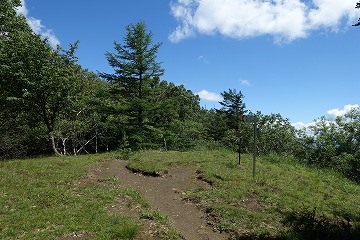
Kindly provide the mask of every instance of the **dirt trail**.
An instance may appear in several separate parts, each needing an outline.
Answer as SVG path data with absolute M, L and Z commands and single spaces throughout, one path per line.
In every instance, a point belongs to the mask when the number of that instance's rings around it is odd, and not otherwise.
M 139 174 L 134 174 L 126 168 L 126 161 L 120 160 L 111 160 L 107 165 L 106 169 L 100 173 L 102 177 L 117 177 L 122 185 L 139 190 L 155 209 L 159 209 L 164 214 L 170 217 L 174 226 L 181 234 L 184 239 L 189 240 L 218 240 L 229 239 L 229 235 L 215 231 L 212 227 L 207 224 L 205 213 L 202 211 L 193 203 L 182 200 L 182 194 L 187 191 L 192 190 L 204 184 L 198 180 L 195 167 L 174 167 L 165 177 L 150 177 Z

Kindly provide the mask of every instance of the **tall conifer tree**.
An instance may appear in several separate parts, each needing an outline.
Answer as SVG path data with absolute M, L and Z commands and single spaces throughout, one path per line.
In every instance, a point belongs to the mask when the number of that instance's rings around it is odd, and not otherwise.
M 161 63 L 156 61 L 157 53 L 161 43 L 153 44 L 152 40 L 153 36 L 151 32 L 149 33 L 146 32 L 146 25 L 142 20 L 138 23 L 129 25 L 125 27 L 127 32 L 123 39 L 123 44 L 119 44 L 115 40 L 114 45 L 115 53 L 106 52 L 106 56 L 110 66 L 114 68 L 115 73 L 111 74 L 103 73 L 99 75 L 111 83 L 115 87 L 125 100 L 127 106 L 125 110 L 128 114 L 130 123 L 136 123 L 137 128 L 143 128 L 144 121 L 146 114 L 150 107 L 149 102 L 147 101 L 152 89 L 159 84 L 159 77 L 165 72 L 161 67 Z
M 135 24 L 130 24 L 125 27 L 126 33 L 123 38 L 123 44 L 114 41 L 114 53 L 108 52 L 105 54 L 110 66 L 114 68 L 114 73 L 109 74 L 105 73 L 99 74 L 111 84 L 112 92 L 116 95 L 113 97 L 120 101 L 122 107 L 119 113 L 123 115 L 125 120 L 124 124 L 126 131 L 122 134 L 129 136 L 129 142 L 132 148 L 147 148 L 149 143 L 153 140 L 151 136 L 155 130 L 150 121 L 151 116 L 157 103 L 153 100 L 159 87 L 160 77 L 165 72 L 161 67 L 161 63 L 156 60 L 158 51 L 162 43 L 153 44 L 153 36 L 151 32 L 147 32 L 145 22 L 141 21 Z
M 230 129 L 233 129 L 238 130 L 239 122 L 241 120 L 241 116 L 247 111 L 245 103 L 243 101 L 244 96 L 241 91 L 238 92 L 234 89 L 229 89 L 229 91 L 225 91 L 220 95 L 223 97 L 223 101 L 219 102 L 222 106 L 222 107 L 221 111 L 225 112 L 227 116 L 228 120 L 228 125 Z

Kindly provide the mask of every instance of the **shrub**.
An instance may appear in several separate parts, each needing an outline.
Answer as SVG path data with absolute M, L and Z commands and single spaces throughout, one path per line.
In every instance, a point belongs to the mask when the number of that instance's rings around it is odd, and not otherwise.
M 336 239 L 351 240 L 360 239 L 360 228 L 354 224 L 351 219 L 345 217 L 337 216 L 333 218 L 326 217 L 323 215 L 317 213 L 316 208 L 311 209 L 305 208 L 300 211 L 295 211 L 291 212 L 284 218 L 283 222 L 286 226 L 290 227 L 290 234 L 296 239 L 309 239 L 318 240 Z

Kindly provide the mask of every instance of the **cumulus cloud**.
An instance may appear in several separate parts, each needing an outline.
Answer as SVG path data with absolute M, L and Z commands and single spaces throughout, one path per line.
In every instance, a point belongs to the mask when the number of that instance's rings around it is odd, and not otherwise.
M 169 39 L 174 42 L 177 42 L 196 35 L 196 33 L 209 35 L 216 34 L 220 34 L 224 36 L 238 39 L 249 38 L 264 35 L 269 35 L 273 36 L 276 43 L 290 42 L 299 38 L 306 38 L 313 30 L 324 29 L 337 31 L 345 19 L 348 23 L 356 21 L 358 14 L 355 8 L 355 0 L 252 0 L 177 0 L 170 4 L 172 14 L 177 20 L 179 24 L 175 30 L 170 34 Z
M 353 104 L 355 105 L 348 104 L 343 107 L 343 109 L 336 109 L 338 108 L 331 109 L 327 111 L 327 120 L 325 120 L 329 123 L 335 121 L 338 116 L 343 116 L 348 113 L 352 110 L 355 109 L 359 109 L 360 107 L 358 104 Z M 293 126 L 297 129 L 309 129 L 309 127 L 316 125 L 316 123 L 320 122 L 320 120 L 318 119 L 312 122 L 308 123 L 299 122 L 293 123 L 292 122 L 292 126 Z
M 46 28 L 41 22 L 41 20 L 28 16 L 28 10 L 26 6 L 25 0 L 21 1 L 22 6 L 16 9 L 18 15 L 24 15 L 26 18 L 27 22 L 32 30 L 36 33 L 41 35 L 42 37 L 47 38 L 51 46 L 55 47 L 60 44 L 60 42 L 51 29 Z
M 197 93 L 198 96 L 199 94 L 200 99 L 210 101 L 218 102 L 223 100 L 220 94 L 215 93 L 211 92 L 208 92 L 207 90 L 203 90 Z
M 329 120 L 333 121 L 339 116 L 343 116 L 347 113 L 351 111 L 353 108 L 358 109 L 359 107 L 359 105 L 358 104 L 352 105 L 348 104 L 350 105 L 345 105 L 343 109 L 338 109 L 336 108 L 328 110 L 327 113 Z

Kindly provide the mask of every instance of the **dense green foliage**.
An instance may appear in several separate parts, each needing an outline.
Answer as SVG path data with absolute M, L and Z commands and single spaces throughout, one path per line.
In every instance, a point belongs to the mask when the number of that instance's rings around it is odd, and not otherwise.
M 261 155 L 274 154 L 296 156 L 300 162 L 323 168 L 335 169 L 356 181 L 360 181 L 360 165 L 359 134 L 360 124 L 359 109 L 355 109 L 351 112 L 335 121 L 330 121 L 322 117 L 311 128 L 301 131 L 296 130 L 287 119 L 278 114 L 267 115 L 246 108 L 243 92 L 232 89 L 222 92 L 221 109 L 201 109 L 199 97 L 182 85 L 178 86 L 161 78 L 164 70 L 156 59 L 161 43 L 153 43 L 153 34 L 147 31 L 144 21 L 124 27 L 126 32 L 122 43 L 114 42 L 114 53 L 108 51 L 105 55 L 114 72 L 96 74 L 85 69 L 77 64 L 76 50 L 80 42 L 70 44 L 69 49 L 53 48 L 49 45 L 47 40 L 32 32 L 24 16 L 16 15 L 15 7 L 19 6 L 20 1 L 2 0 L 0 4 L 0 120 L 0 159 L 54 153 L 59 155 L 93 153 L 118 149 L 137 150 L 143 149 L 184 150 L 204 147 L 210 149 L 223 147 L 244 153 L 252 152 L 254 144 L 253 125 L 241 121 L 243 114 L 257 116 L 257 153 Z
M 309 134 L 303 133 L 300 139 L 303 145 L 303 150 L 300 152 L 301 156 L 301 160 L 307 163 L 321 167 L 334 169 L 344 174 L 350 178 L 359 182 L 360 180 L 360 109 L 355 108 L 343 116 L 339 117 L 333 122 L 326 120 L 325 117 L 320 118 L 310 129 L 313 133 Z
M 4 124 L 4 132 L 3 137 L 7 141 L 3 145 L 5 154 L 10 155 L 17 154 L 17 149 L 22 148 L 26 153 L 40 150 L 30 148 L 39 141 L 44 141 L 38 138 L 46 138 L 50 140 L 50 146 L 56 154 L 59 154 L 55 141 L 55 129 L 61 113 L 71 111 L 71 106 L 75 98 L 81 87 L 80 76 L 82 71 L 80 66 L 75 64 L 76 60 L 74 53 L 77 47 L 77 43 L 70 45 L 70 50 L 64 50 L 59 47 L 56 49 L 51 48 L 46 39 L 42 40 L 39 35 L 34 34 L 31 30 L 23 16 L 17 16 L 15 11 L 10 1 L 1 1 L 1 21 L 0 48 L 1 112 L 1 119 Z M 18 139 L 14 145 L 10 139 Z M 26 144 L 22 144 L 23 140 Z

